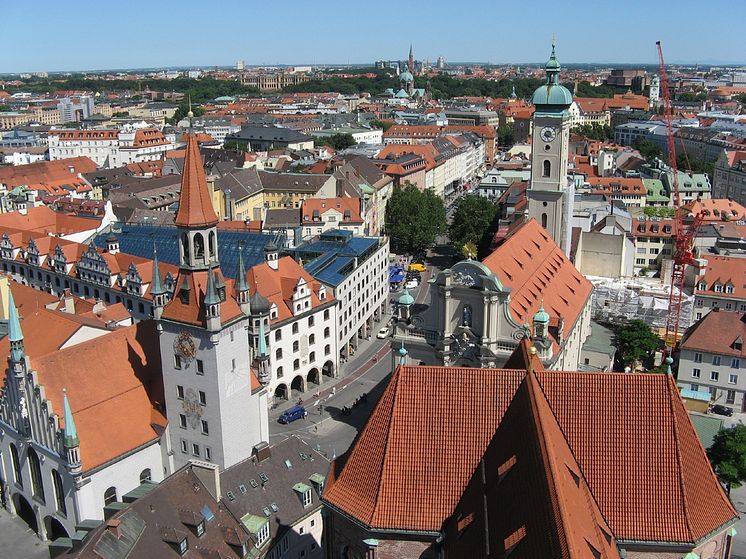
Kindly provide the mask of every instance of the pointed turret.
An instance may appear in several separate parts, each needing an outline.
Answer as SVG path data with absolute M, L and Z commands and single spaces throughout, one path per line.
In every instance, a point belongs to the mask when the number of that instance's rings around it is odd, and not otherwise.
M 8 301 L 9 307 L 8 333 L 11 349 L 11 358 L 14 362 L 21 363 L 24 359 L 24 338 L 17 309 L 15 305 L 11 288 L 8 289 L 9 295 Z
M 167 296 L 168 292 L 165 288 L 162 281 L 157 254 L 157 249 L 154 242 L 153 253 L 153 276 L 151 286 L 151 294 L 153 299 L 154 313 L 154 317 L 157 321 L 161 318 L 162 312 L 167 300 Z
M 261 384 L 265 385 L 269 383 L 271 379 L 269 364 L 269 355 L 267 347 L 266 337 L 264 325 L 264 319 L 263 317 L 259 319 L 258 337 L 256 361 L 256 366 L 258 374 L 258 378 Z
M 175 220 L 175 224 L 180 227 L 198 228 L 216 225 L 219 221 L 213 207 L 197 142 L 195 135 L 191 133 L 188 136 L 181 185 L 179 205 Z
M 248 283 L 246 279 L 246 272 L 242 255 L 243 247 L 239 247 L 239 257 L 237 273 L 235 280 L 235 297 L 240 306 L 242 312 L 246 315 L 250 315 L 250 293 Z
M 68 398 L 66 389 L 63 387 L 64 423 L 64 445 L 67 455 L 68 467 L 72 473 L 79 473 L 81 469 L 79 446 L 79 440 L 76 427 Z
M 216 331 L 220 329 L 221 322 L 220 315 L 220 306 L 221 300 L 216 287 L 214 276 L 214 272 L 212 269 L 207 271 L 207 285 L 204 303 L 207 329 L 211 331 Z

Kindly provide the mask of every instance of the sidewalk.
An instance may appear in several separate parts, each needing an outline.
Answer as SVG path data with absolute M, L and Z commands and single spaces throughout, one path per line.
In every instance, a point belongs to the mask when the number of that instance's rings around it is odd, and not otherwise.
M 325 378 L 322 384 L 307 391 L 301 396 L 303 402 L 310 414 L 312 412 L 311 407 L 315 403 L 331 394 L 333 388 L 337 391 L 341 390 L 364 374 L 375 364 L 372 360 L 375 354 L 377 363 L 384 359 L 390 359 L 391 344 L 392 338 L 388 337 L 384 340 L 377 339 L 374 331 L 370 341 L 361 339 L 354 356 L 345 363 L 340 365 L 340 373 L 338 377 L 329 379 Z M 287 401 L 282 401 L 273 409 L 269 409 L 270 420 L 276 419 L 285 411 L 297 405 L 297 400 L 292 397 Z M 386 324 L 390 318 L 391 314 L 385 314 L 380 324 Z

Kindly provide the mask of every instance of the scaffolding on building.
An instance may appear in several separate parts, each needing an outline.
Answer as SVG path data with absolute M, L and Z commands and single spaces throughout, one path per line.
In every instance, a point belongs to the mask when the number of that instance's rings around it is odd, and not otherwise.
M 592 318 L 598 322 L 617 323 L 627 320 L 640 319 L 662 336 L 665 332 L 669 308 L 670 284 L 664 283 L 659 279 L 639 277 L 618 279 L 588 276 L 587 278 L 594 286 L 592 298 Z M 681 297 L 680 335 L 692 324 L 694 301 L 693 295 L 682 292 Z

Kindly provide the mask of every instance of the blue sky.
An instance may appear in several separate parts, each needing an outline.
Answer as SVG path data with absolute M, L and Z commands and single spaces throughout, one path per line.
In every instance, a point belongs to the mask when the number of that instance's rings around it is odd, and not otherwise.
M 173 66 L 231 65 L 241 58 L 248 64 L 369 63 L 377 59 L 404 59 L 412 41 L 416 58 L 434 60 L 441 54 L 449 61 L 542 62 L 548 57 L 552 33 L 556 33 L 560 62 L 656 63 L 655 40 L 663 40 L 667 62 L 746 63 L 746 34 L 726 28 L 725 21 L 742 22 L 746 13 L 745 0 L 605 1 L 549 0 L 510 1 L 500 0 L 374 0 L 369 2 L 329 0 L 220 0 L 216 1 L 172 0 L 27 0 L 0 4 L 4 50 L 0 60 L 0 72 L 80 70 Z

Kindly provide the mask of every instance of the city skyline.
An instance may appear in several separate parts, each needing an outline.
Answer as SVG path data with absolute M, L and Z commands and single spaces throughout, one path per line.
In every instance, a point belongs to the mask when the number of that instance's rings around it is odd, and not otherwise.
M 106 1 L 92 14 L 87 1 L 72 0 L 63 4 L 44 1 L 32 27 L 12 24 L 26 20 L 28 15 L 18 3 L 3 8 L 9 25 L 5 34 L 9 44 L 25 44 L 0 65 L 0 73 L 82 71 L 171 67 L 231 66 L 239 59 L 250 65 L 364 65 L 379 59 L 404 59 L 412 42 L 416 59 L 435 61 L 439 55 L 452 62 L 532 64 L 547 60 L 552 36 L 556 33 L 558 57 L 562 63 L 656 64 L 655 40 L 663 41 L 668 63 L 743 65 L 746 41 L 738 34 L 712 36 L 681 33 L 696 6 L 692 1 L 679 2 L 675 12 L 666 5 L 652 5 L 636 0 L 627 3 L 623 14 L 613 5 L 599 5 L 590 10 L 582 2 L 570 1 L 557 10 L 556 3 L 540 0 L 534 3 L 535 14 L 555 10 L 557 15 L 532 22 L 525 11 L 484 1 L 473 3 L 468 13 L 453 13 L 452 4 L 438 1 L 428 4 L 427 10 L 401 10 L 400 3 L 384 0 L 374 5 L 357 6 L 352 23 L 344 4 L 317 12 L 299 0 L 291 0 L 285 13 L 267 4 L 227 2 L 211 14 L 204 14 L 204 5 L 192 1 L 157 3 L 134 0 L 125 11 L 119 10 L 115 21 L 102 22 L 98 14 L 106 13 Z M 718 0 L 711 4 L 711 13 L 742 11 L 746 16 L 746 9 Z M 495 23 L 472 30 L 468 22 L 473 19 Z M 503 21 L 526 21 L 526 25 L 503 25 Z M 461 17 L 464 26 L 453 26 L 454 17 Z M 609 27 L 619 30 L 616 37 L 609 35 Z M 147 21 L 161 23 L 143 26 L 143 13 Z M 284 40 L 275 44 L 278 33 Z M 73 26 L 81 31 L 70 33 Z

